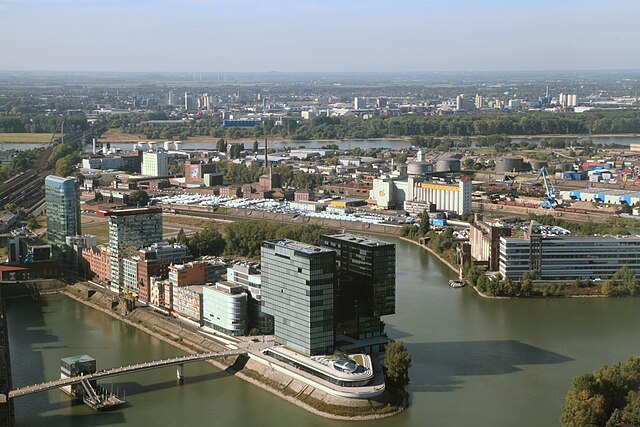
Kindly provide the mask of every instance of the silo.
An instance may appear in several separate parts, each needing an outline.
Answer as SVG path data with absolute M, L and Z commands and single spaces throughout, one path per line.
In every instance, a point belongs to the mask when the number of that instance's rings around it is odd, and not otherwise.
M 533 159 L 529 161 L 532 170 L 539 171 L 544 167 L 548 167 L 548 163 L 549 162 L 541 160 Z
M 437 159 L 436 164 L 436 172 L 457 172 L 461 170 L 460 159 L 452 155 L 443 155 Z
M 174 143 L 174 147 L 177 151 L 181 149 L 182 147 L 182 142 L 180 141 L 175 141 Z
M 171 150 L 172 141 L 164 141 L 163 146 L 164 146 L 164 150 L 167 151 Z
M 500 158 L 496 159 L 495 170 L 498 174 L 524 171 L 528 169 L 525 166 L 523 159 L 519 157 L 511 156 L 507 156 Z
M 424 162 L 412 162 L 407 165 L 407 174 L 411 176 L 419 176 L 433 171 L 433 167 L 432 163 Z

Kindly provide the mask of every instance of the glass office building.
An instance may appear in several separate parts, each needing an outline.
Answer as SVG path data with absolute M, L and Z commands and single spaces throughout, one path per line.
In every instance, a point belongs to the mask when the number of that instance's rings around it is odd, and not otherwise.
M 67 236 L 81 235 L 80 207 L 78 181 L 74 178 L 62 178 L 54 175 L 50 175 L 45 178 L 45 203 L 47 223 L 47 234 L 49 244 L 58 249 L 64 248 L 65 244 L 65 240 Z
M 357 339 L 363 339 L 380 336 L 384 333 L 384 324 L 381 320 L 381 316 L 395 314 L 395 244 L 345 233 L 321 236 L 321 245 L 331 249 L 336 252 L 336 269 L 337 279 L 335 297 L 335 315 L 336 321 L 335 330 L 337 335 L 344 335 Z
M 305 355 L 333 354 L 334 348 L 334 288 L 335 252 L 329 249 L 285 239 L 264 241 L 261 248 L 262 280 L 262 293 L 265 312 L 273 316 L 276 342 Z

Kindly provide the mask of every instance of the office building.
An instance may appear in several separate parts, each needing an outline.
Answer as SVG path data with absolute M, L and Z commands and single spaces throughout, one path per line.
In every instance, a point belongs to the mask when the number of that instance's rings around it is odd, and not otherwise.
M 137 253 L 140 248 L 162 241 L 163 232 L 162 209 L 155 207 L 144 207 L 142 208 L 127 208 L 97 211 L 97 215 L 109 217 L 109 246 L 111 273 L 111 287 L 113 291 L 120 291 L 124 283 L 124 271 L 123 267 L 124 259 L 131 257 Z
M 75 236 L 81 234 L 80 208 L 78 181 L 74 178 L 62 178 L 54 175 L 50 175 L 45 178 L 45 203 L 47 223 L 47 230 L 48 242 L 55 248 L 63 251 L 66 244 L 65 240 L 67 236 Z
M 206 283 L 209 263 L 198 261 L 182 264 L 178 264 L 169 266 L 168 280 L 175 286 L 201 285 Z
M 276 342 L 305 355 L 332 354 L 334 349 L 334 308 L 335 252 L 329 249 L 285 239 L 264 241 L 261 248 L 262 288 L 265 312 L 273 316 Z
M 335 325 L 336 335 L 344 335 L 357 339 L 365 339 L 384 335 L 384 324 L 381 320 L 381 316 L 395 314 L 395 274 L 395 245 L 374 239 L 366 238 L 346 233 L 321 236 L 321 245 L 336 251 L 336 269 L 337 277 L 336 290 L 334 295 L 335 307 Z
M 215 286 L 203 286 L 203 306 L 202 323 L 206 326 L 226 334 L 234 336 L 240 336 L 245 335 L 248 331 L 248 318 L 247 305 L 248 297 L 243 287 L 227 282 L 215 283 Z
M 142 166 L 142 175 L 152 177 L 164 177 L 169 176 L 168 159 L 168 153 L 162 150 L 156 151 L 147 151 L 143 153 Z
M 483 96 L 479 95 L 476 95 L 475 100 L 475 107 L 478 109 L 482 109 L 484 106 L 484 100 Z
M 362 97 L 355 97 L 354 100 L 354 109 L 359 110 L 363 110 L 367 108 L 366 103 L 366 99 Z
M 640 275 L 640 237 L 588 236 L 554 236 L 544 237 L 534 232 L 528 234 L 526 238 L 516 238 L 500 237 L 499 270 L 503 277 L 520 278 L 528 271 L 537 271 L 541 279 L 558 280 L 591 279 L 606 279 L 610 277 L 623 267 L 628 267 Z
M 137 257 L 133 257 L 137 260 L 137 290 L 140 300 L 148 301 L 150 294 L 150 285 L 151 277 L 155 277 L 161 280 L 168 278 L 170 265 L 187 262 L 193 258 L 185 245 L 171 244 L 160 242 L 143 248 L 138 251 Z

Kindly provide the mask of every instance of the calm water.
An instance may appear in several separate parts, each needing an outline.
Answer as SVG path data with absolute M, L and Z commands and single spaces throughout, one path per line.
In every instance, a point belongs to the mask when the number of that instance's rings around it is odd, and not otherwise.
M 564 394 L 573 376 L 596 368 L 605 363 L 615 363 L 639 352 L 638 335 L 640 324 L 637 299 L 488 300 L 478 297 L 471 289 L 453 290 L 446 285 L 452 275 L 434 258 L 405 242 L 397 242 L 397 314 L 386 318 L 388 332 L 394 338 L 403 340 L 413 355 L 410 387 L 412 406 L 400 416 L 371 423 L 377 426 L 557 426 Z M 121 390 L 125 389 L 129 407 L 110 413 L 96 414 L 83 405 L 72 405 L 66 395 L 58 391 L 17 399 L 16 404 L 18 426 L 108 426 L 125 424 L 134 426 L 199 425 L 234 426 L 277 425 L 295 420 L 295 426 L 346 426 L 355 424 L 326 420 L 310 414 L 262 390 L 222 373 L 204 362 L 186 366 L 187 379 L 183 386 L 176 385 L 174 369 L 169 368 L 109 379 Z M 7 301 L 14 386 L 26 385 L 58 377 L 60 357 L 85 353 L 96 356 L 100 368 L 172 356 L 180 352 L 172 347 L 62 296 L 47 297 L 46 306 L 40 307 L 25 299 Z
M 393 148 L 398 149 L 410 147 L 410 142 L 405 140 L 371 139 L 365 139 L 361 140 L 339 140 L 333 141 L 329 140 L 289 141 L 269 141 L 269 146 L 275 148 L 288 148 L 295 149 L 301 147 L 317 149 L 330 144 L 336 144 L 340 149 L 345 150 L 352 149 L 359 147 L 364 149 L 371 148 Z M 559 137 L 558 139 L 575 140 L 581 141 L 586 140 L 591 140 L 595 143 L 608 144 L 616 144 L 629 145 L 632 143 L 640 143 L 640 136 L 608 136 L 604 137 L 590 137 L 568 138 Z M 182 144 L 182 149 L 215 150 L 217 139 L 213 139 L 209 142 L 187 142 Z M 26 150 L 41 147 L 43 144 L 33 143 L 16 144 L 14 143 L 4 143 L 1 148 L 4 150 Z M 519 142 L 538 143 L 543 139 L 538 137 L 531 137 L 529 138 L 512 138 L 512 142 Z M 127 151 L 132 149 L 133 143 L 111 143 L 112 149 L 117 148 Z M 245 149 L 251 149 L 254 142 L 245 142 Z M 162 141 L 158 141 L 158 147 L 162 147 Z M 86 150 L 90 151 L 91 147 L 87 145 Z M 264 140 L 259 140 L 261 145 Z M 231 143 L 236 141 L 229 140 Z

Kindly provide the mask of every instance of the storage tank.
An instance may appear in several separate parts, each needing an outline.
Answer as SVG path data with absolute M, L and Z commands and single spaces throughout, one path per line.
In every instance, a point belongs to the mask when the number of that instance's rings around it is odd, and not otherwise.
M 153 151 L 157 151 L 157 142 L 153 141 L 150 141 L 148 142 L 149 150 Z
M 409 176 L 417 176 L 425 174 L 433 171 L 433 164 L 426 162 L 411 162 L 406 165 L 406 171 Z
M 459 158 L 452 155 L 443 155 L 437 159 L 436 164 L 436 172 L 457 172 L 461 170 L 460 162 Z
M 147 143 L 144 141 L 140 141 L 136 144 L 137 148 L 135 148 L 144 151 L 147 149 Z
M 500 158 L 496 159 L 495 164 L 495 170 L 497 174 L 516 172 L 524 171 L 528 170 L 522 158 L 513 156 L 507 156 Z
M 572 163 L 564 163 L 560 165 L 560 169 L 564 172 L 568 171 L 572 171 L 574 169 Z
M 539 171 L 544 167 L 548 167 L 548 163 L 549 162 L 540 160 L 534 159 L 533 159 L 529 161 L 532 170 Z
M 180 141 L 175 141 L 174 143 L 174 147 L 177 151 L 181 149 L 182 147 L 182 142 Z
M 165 141 L 163 145 L 164 146 L 164 150 L 167 151 L 171 150 L 171 147 L 172 141 Z

